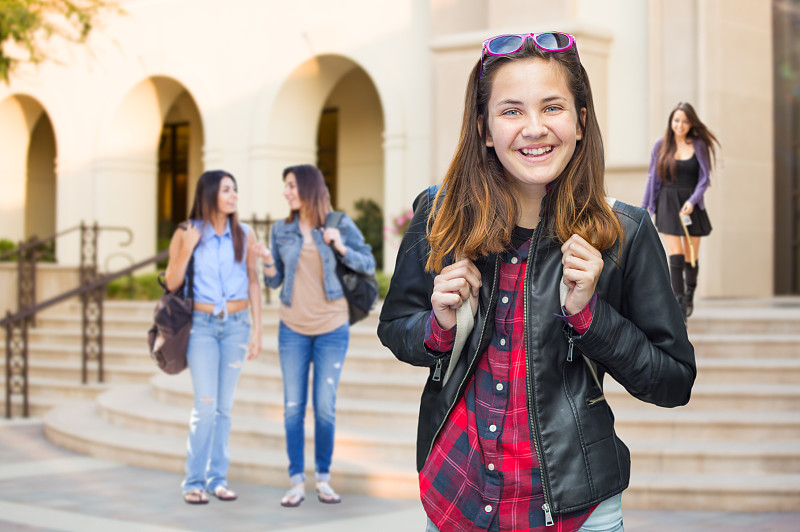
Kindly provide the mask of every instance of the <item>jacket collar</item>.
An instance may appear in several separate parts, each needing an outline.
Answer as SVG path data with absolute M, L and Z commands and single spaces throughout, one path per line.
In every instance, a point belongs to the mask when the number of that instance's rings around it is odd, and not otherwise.
M 197 221 L 195 223 L 201 231 L 201 239 L 203 243 L 215 237 L 219 237 L 221 239 L 226 238 L 231 238 L 230 218 L 226 218 L 226 223 L 224 231 L 221 235 L 217 235 L 211 222 Z

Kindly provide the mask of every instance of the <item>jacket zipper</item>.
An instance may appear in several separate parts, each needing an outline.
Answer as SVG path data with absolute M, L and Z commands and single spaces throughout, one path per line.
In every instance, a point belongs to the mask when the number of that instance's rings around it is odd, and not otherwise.
M 587 401 L 588 406 L 592 406 L 605 400 L 603 389 L 598 376 L 596 368 L 593 362 L 584 356 L 584 361 L 593 380 L 596 385 L 601 392 L 601 395 Z M 565 333 L 567 337 L 569 348 L 568 346 L 567 362 L 573 362 L 573 357 L 574 341 L 572 324 L 569 324 L 570 329 Z
M 573 354 L 574 342 L 572 335 L 570 334 L 568 337 L 568 345 L 569 343 L 567 358 L 567 362 L 572 362 L 573 358 Z
M 531 380 L 528 352 L 528 346 L 529 342 L 528 333 L 529 314 L 528 305 L 528 280 L 532 275 L 533 258 L 538 248 L 540 227 L 546 222 L 541 218 L 534 233 L 532 244 L 528 257 L 526 274 L 523 285 L 524 321 L 523 323 L 525 352 L 526 374 L 526 381 L 528 389 L 528 396 L 533 399 L 533 386 Z M 539 461 L 544 501 L 542 508 L 545 515 L 545 526 L 554 526 L 554 521 L 551 510 L 545 475 L 545 466 L 542 453 L 540 452 L 539 431 L 538 423 L 534 413 L 533 405 L 529 402 L 528 406 L 530 423 L 533 428 L 533 441 L 535 450 Z M 572 344 L 570 342 L 570 350 L 568 356 L 571 357 L 572 349 Z
M 426 454 L 426 461 L 430 454 L 434 444 L 441 430 L 449 416 L 457 401 L 458 400 L 454 400 L 448 409 L 431 440 L 428 452 Z M 491 303 L 494 299 L 496 289 L 498 285 L 499 261 L 499 257 L 495 257 L 495 267 L 492 288 L 489 301 Z M 479 339 L 478 346 L 480 347 L 485 334 L 488 320 L 484 320 L 484 322 Z M 461 389 L 467 377 L 470 373 L 471 367 L 468 367 L 463 378 L 458 387 L 459 391 Z M 438 369 L 439 373 L 439 380 L 441 380 L 441 360 L 437 360 L 437 368 L 434 372 L 434 378 L 431 379 L 434 380 Z M 464 347 L 466 348 L 466 342 Z
M 432 381 L 437 382 L 441 381 L 442 361 L 443 360 L 440 358 L 436 360 L 436 363 L 434 371 L 432 378 Z

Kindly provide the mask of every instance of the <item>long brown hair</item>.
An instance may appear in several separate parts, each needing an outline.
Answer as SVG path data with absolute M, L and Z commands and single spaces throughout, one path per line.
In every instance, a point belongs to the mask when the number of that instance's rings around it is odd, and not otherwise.
M 301 208 L 310 220 L 313 226 L 321 226 L 325 224 L 327 214 L 332 210 L 329 191 L 325 183 L 323 173 L 316 167 L 309 164 L 287 167 L 283 172 L 283 178 L 284 182 L 289 173 L 294 174 L 297 185 L 298 195 L 303 204 Z M 298 210 L 292 210 L 287 218 L 287 222 L 292 223 L 298 214 Z
M 692 105 L 686 102 L 679 102 L 674 109 L 670 112 L 657 163 L 657 174 L 660 180 L 665 183 L 674 181 L 676 172 L 676 162 L 675 155 L 677 148 L 674 132 L 671 125 L 675 113 L 680 110 L 684 112 L 691 126 L 686 138 L 692 139 L 699 138 L 705 143 L 705 155 L 709 162 L 711 171 L 716 160 L 716 152 L 714 144 L 720 145 L 716 137 L 699 118 Z
M 487 107 L 495 74 L 500 67 L 513 61 L 535 58 L 559 63 L 578 109 L 586 109 L 585 121 L 579 120 L 582 136 L 571 159 L 560 176 L 552 182 L 543 202 L 543 211 L 550 219 L 548 230 L 563 243 L 576 232 L 600 250 L 608 249 L 623 236 L 619 221 L 605 200 L 603 145 L 588 77 L 574 49 L 563 52 L 548 52 L 537 48 L 529 38 L 518 52 L 502 56 L 487 56 L 475 65 L 468 81 L 460 139 L 453 159 L 435 199 L 438 208 L 432 209 L 428 219 L 428 238 L 431 250 L 426 266 L 428 271 L 440 271 L 447 257 L 475 258 L 504 251 L 510 243 L 512 231 L 518 219 L 518 206 L 494 149 L 486 147 Z
M 221 181 L 227 177 L 233 181 L 235 190 L 238 190 L 235 178 L 228 172 L 221 170 L 211 170 L 203 173 L 198 180 L 193 203 L 189 218 L 193 220 L 202 220 L 204 224 L 210 222 L 212 217 L 218 210 L 218 198 Z M 233 242 L 236 262 L 243 262 L 246 237 L 235 212 L 227 216 L 229 223 Z

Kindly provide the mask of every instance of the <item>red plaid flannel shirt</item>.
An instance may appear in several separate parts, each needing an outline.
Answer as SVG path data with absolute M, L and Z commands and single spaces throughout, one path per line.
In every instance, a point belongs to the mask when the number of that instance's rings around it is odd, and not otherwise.
M 504 256 L 500 269 L 499 292 L 493 335 L 488 349 L 481 355 L 474 375 L 470 378 L 464 394 L 452 409 L 419 476 L 422 502 L 428 516 L 442 532 L 481 531 L 523 532 L 552 530 L 562 532 L 578 531 L 595 506 L 573 513 L 554 516 L 555 528 L 545 527 L 544 498 L 538 459 L 533 442 L 527 404 L 523 290 L 530 239 L 517 250 L 510 249 Z M 432 313 L 428 321 L 426 343 L 432 350 L 446 352 L 453 348 L 455 328 L 443 332 Z M 562 316 L 581 335 L 590 327 L 595 297 L 578 315 Z

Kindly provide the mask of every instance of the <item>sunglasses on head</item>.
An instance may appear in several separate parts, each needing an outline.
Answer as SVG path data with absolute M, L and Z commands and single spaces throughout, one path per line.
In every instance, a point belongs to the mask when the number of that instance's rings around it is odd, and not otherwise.
M 532 39 L 537 47 L 543 50 L 551 52 L 559 52 L 568 50 L 574 48 L 577 57 L 577 50 L 574 36 L 566 33 L 556 32 L 546 32 L 542 33 L 512 34 L 496 36 L 483 41 L 481 60 L 481 74 L 482 72 L 482 62 L 486 55 L 501 56 L 512 54 L 518 52 L 523 46 L 527 39 Z

